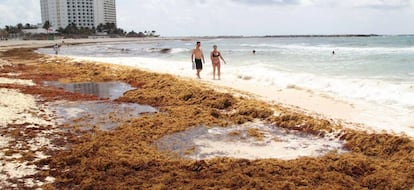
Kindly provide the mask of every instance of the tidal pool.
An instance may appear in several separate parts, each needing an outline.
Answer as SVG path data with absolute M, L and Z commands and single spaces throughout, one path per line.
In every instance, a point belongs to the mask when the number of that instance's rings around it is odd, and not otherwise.
M 198 127 L 164 137 L 155 144 L 162 150 L 171 151 L 185 158 L 198 160 L 205 159 L 209 159 L 217 157 L 228 157 L 250 159 L 259 159 L 274 158 L 288 160 L 306 156 L 311 157 L 316 157 L 321 156 L 331 151 L 336 151 L 339 153 L 347 152 L 343 146 L 344 142 L 332 136 L 320 137 L 296 131 L 291 131 L 281 128 L 264 124 L 249 124 L 225 128 L 217 127 L 210 128 L 202 127 Z
M 70 83 L 62 83 L 55 81 L 50 81 L 43 83 L 47 86 L 62 88 L 66 91 L 74 92 L 84 94 L 94 95 L 101 98 L 107 98 L 107 101 L 77 101 L 73 102 L 65 101 L 54 102 L 49 104 L 50 109 L 55 112 L 58 124 L 67 124 L 73 126 L 78 126 L 82 129 L 87 130 L 96 127 L 102 130 L 110 130 L 115 128 L 133 118 L 135 118 L 144 113 L 153 113 L 159 111 L 155 108 L 150 106 L 131 103 L 121 103 L 112 101 L 123 95 L 127 91 L 135 89 L 128 84 L 121 82 L 92 82 Z
M 59 88 L 62 88 L 67 91 L 79 93 L 83 94 L 94 95 L 101 98 L 107 98 L 113 100 L 118 98 L 123 95 L 127 91 L 135 89 L 133 87 L 126 83 L 114 81 L 108 82 L 92 82 L 70 83 L 63 83 L 56 81 L 49 81 L 43 83 L 47 86 L 51 86 Z
M 107 101 L 90 101 L 74 102 L 60 101 L 58 102 L 50 103 L 49 106 L 50 109 L 55 112 L 57 119 L 58 124 L 68 124 L 72 126 L 78 126 L 82 129 L 90 129 L 94 127 L 97 127 L 102 130 L 110 130 L 115 128 L 131 119 L 139 116 L 144 113 L 153 113 L 159 111 L 155 108 L 147 105 L 142 105 L 130 103 L 119 103 Z

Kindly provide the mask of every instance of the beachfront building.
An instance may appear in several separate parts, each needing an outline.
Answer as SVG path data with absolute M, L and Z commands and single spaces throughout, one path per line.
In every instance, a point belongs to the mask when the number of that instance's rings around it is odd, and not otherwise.
M 114 23 L 116 26 L 116 7 L 115 0 L 95 0 L 101 2 L 99 3 L 95 3 L 96 7 L 95 11 L 94 9 L 95 17 L 95 26 L 100 25 L 98 24 Z
M 42 23 L 49 21 L 52 28 L 55 30 L 59 28 L 66 28 L 69 24 L 74 24 L 78 27 L 91 28 L 96 28 L 99 24 L 114 23 L 116 26 L 116 0 L 40 0 L 41 8 L 42 19 Z
M 60 27 L 65 27 L 68 25 L 67 8 L 65 2 L 61 0 L 42 0 L 40 1 L 41 5 L 41 9 L 42 23 L 44 23 L 47 21 L 52 24 L 52 28 L 56 29 Z

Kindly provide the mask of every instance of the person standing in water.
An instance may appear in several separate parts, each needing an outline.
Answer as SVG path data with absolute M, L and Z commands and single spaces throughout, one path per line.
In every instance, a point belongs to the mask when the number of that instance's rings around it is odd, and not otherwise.
M 55 55 L 58 55 L 59 51 L 59 46 L 60 45 L 56 44 L 53 46 L 54 52 L 55 50 Z
M 213 80 L 215 80 L 216 70 L 217 70 L 218 81 L 219 79 L 220 81 L 220 66 L 221 68 L 220 62 L 220 58 L 225 64 L 226 62 L 219 51 L 217 49 L 217 45 L 214 45 L 213 48 L 213 50 L 210 55 L 210 58 L 212 62 L 213 70 Z
M 196 74 L 199 79 L 201 79 L 200 74 L 201 70 L 203 69 L 203 65 L 205 62 L 204 55 L 201 48 L 201 42 L 197 42 L 196 44 L 196 48 L 192 50 L 192 53 L 191 58 L 193 65 L 194 63 L 197 71 L 197 73 Z

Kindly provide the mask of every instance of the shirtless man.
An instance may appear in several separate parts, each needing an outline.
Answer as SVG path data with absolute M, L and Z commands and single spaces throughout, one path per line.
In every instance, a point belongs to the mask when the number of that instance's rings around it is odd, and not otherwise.
M 203 65 L 205 62 L 204 56 L 202 51 L 200 47 L 201 47 L 201 43 L 199 42 L 196 43 L 196 47 L 192 52 L 191 59 L 194 65 L 194 62 L 197 70 L 197 72 L 196 74 L 199 79 L 201 78 L 200 75 L 200 73 L 203 67 Z

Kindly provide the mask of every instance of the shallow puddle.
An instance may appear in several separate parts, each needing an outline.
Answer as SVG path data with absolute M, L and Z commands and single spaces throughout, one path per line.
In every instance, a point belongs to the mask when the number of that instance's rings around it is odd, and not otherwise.
M 185 158 L 198 160 L 205 159 L 210 159 L 216 157 L 227 157 L 251 159 L 257 159 L 274 158 L 287 160 L 294 159 L 305 156 L 314 157 L 321 156 L 331 151 L 337 151 L 338 153 L 347 152 L 343 147 L 344 142 L 336 138 L 330 137 L 323 138 L 299 132 L 286 130 L 281 128 L 260 124 L 246 124 L 246 125 L 224 128 L 214 128 L 198 127 L 179 133 L 164 137 L 157 142 L 157 146 L 161 149 L 171 151 Z
M 94 95 L 101 98 L 108 98 L 112 100 L 116 99 L 122 96 L 127 91 L 135 89 L 136 88 L 134 88 L 128 84 L 121 82 L 114 81 L 108 82 L 93 82 L 71 83 L 63 83 L 56 81 L 49 81 L 43 83 L 47 86 L 51 86 L 55 87 L 62 88 L 67 91 L 79 93 L 83 94 Z
M 79 101 L 77 102 L 62 101 L 58 102 L 54 102 L 49 104 L 50 109 L 56 114 L 58 124 L 66 124 L 72 126 L 78 126 L 80 129 L 85 130 L 91 129 L 96 127 L 102 130 L 110 130 L 115 128 L 133 118 L 137 117 L 143 113 L 153 113 L 159 111 L 155 108 L 150 106 L 131 103 L 121 103 L 110 101 Z M 62 83 L 55 81 L 50 81 L 43 83 L 47 86 L 62 88 L 67 91 L 90 95 L 94 95 L 101 98 L 107 98 L 111 100 L 114 100 L 120 97 L 126 92 L 135 88 L 125 83 L 113 81 L 109 82 L 93 82 L 71 83 Z
M 58 124 L 68 124 L 72 126 L 78 126 L 82 129 L 86 130 L 95 127 L 97 127 L 102 130 L 110 130 L 115 128 L 127 121 L 138 116 L 143 113 L 153 113 L 159 111 L 155 108 L 147 105 L 142 105 L 130 103 L 117 103 L 105 101 L 96 101 L 74 102 L 60 101 L 62 102 L 56 102 L 49 104 L 50 109 L 56 113 L 57 117 Z

